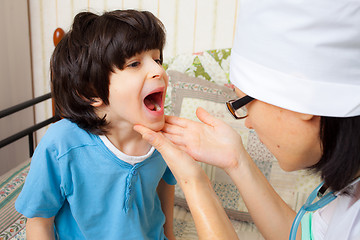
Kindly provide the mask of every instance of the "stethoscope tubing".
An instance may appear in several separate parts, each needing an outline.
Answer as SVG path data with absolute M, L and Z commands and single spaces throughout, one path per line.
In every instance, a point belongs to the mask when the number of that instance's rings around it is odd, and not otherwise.
M 295 218 L 292 225 L 289 237 L 289 240 L 295 240 L 296 236 L 297 230 L 303 217 L 307 211 L 314 211 L 319 209 L 325 206 L 331 202 L 335 199 L 336 199 L 337 195 L 334 194 L 334 192 L 330 192 L 325 195 L 318 201 L 314 203 L 312 203 L 315 199 L 321 187 L 323 186 L 324 182 L 321 182 L 311 193 L 307 199 L 305 203 L 300 209 Z
M 301 207 L 294 220 L 290 231 L 289 240 L 295 240 L 296 236 L 297 230 L 301 221 L 301 220 L 307 211 L 315 211 L 325 206 L 337 198 L 337 196 L 341 194 L 347 187 L 355 184 L 359 182 L 360 181 L 360 177 L 358 177 L 353 181 L 346 187 L 342 190 L 336 193 L 332 192 L 332 191 L 323 196 L 321 199 L 314 203 L 312 203 L 318 195 L 319 191 L 324 184 L 324 182 L 322 182 L 311 192 L 304 205 Z

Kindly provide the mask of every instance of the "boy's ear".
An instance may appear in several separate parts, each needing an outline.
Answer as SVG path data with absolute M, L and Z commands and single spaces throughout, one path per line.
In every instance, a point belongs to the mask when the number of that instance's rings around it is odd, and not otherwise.
M 91 98 L 91 105 L 94 107 L 100 107 L 103 103 L 102 99 L 97 97 L 93 98 Z

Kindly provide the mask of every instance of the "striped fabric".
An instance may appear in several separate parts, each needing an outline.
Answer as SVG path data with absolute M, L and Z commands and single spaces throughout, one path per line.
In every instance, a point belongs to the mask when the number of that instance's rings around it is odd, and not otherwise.
M 30 161 L 28 160 L 18 166 L 0 177 L 0 240 L 4 240 L 11 239 L 15 236 L 21 231 L 25 228 L 26 218 L 22 215 L 16 211 L 14 206 L 16 199 L 20 192 L 24 183 L 26 177 L 29 170 Z

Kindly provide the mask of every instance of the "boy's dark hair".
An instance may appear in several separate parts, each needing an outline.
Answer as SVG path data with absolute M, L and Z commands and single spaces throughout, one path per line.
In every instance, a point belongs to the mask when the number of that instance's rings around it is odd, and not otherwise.
M 160 61 L 164 60 L 162 52 L 165 44 L 165 30 L 163 24 L 151 13 L 146 11 L 126 10 L 115 10 L 117 11 L 107 12 L 102 15 L 98 15 L 88 12 L 82 12 L 76 15 L 71 30 L 65 34 L 63 38 L 56 47 L 52 55 L 50 65 L 52 95 L 54 99 L 56 112 L 62 117 L 70 120 L 75 123 L 80 127 L 95 134 L 102 134 L 106 133 L 107 121 L 103 118 L 99 118 L 95 112 L 95 108 L 91 104 L 94 98 L 100 98 L 105 104 L 109 104 L 109 75 L 116 68 L 123 70 L 126 60 L 141 52 L 154 49 L 160 49 Z
M 320 126 L 320 137 L 322 144 L 323 155 L 318 163 L 312 167 L 313 170 L 320 172 L 326 186 L 327 186 L 334 191 L 340 191 L 353 181 L 359 172 L 360 168 L 360 116 L 353 117 L 342 118 L 334 117 L 321 117 Z

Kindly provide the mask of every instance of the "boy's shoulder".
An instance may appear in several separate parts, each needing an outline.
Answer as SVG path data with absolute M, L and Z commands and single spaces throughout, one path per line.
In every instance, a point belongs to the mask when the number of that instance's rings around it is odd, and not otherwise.
M 58 136 L 62 135 L 63 134 L 68 134 L 72 132 L 78 133 L 85 132 L 84 130 L 79 127 L 76 123 L 74 123 L 67 119 L 62 119 L 50 125 L 49 129 L 47 130 L 47 134 L 55 134 Z
M 76 124 L 67 119 L 62 119 L 57 122 L 52 124 L 48 129 L 43 137 L 41 141 L 46 142 L 53 145 L 64 144 L 69 146 L 83 145 L 87 143 L 93 143 L 94 139 L 94 135 L 86 131 L 81 128 Z

